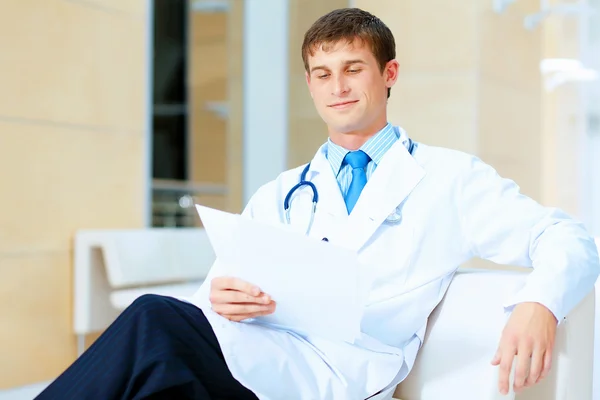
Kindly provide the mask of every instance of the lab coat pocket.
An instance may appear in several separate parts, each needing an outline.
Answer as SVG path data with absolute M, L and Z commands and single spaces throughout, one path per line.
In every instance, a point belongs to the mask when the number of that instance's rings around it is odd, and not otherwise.
M 387 300 L 399 295 L 403 290 L 413 258 L 414 227 L 400 225 L 394 226 L 382 225 L 376 234 L 378 237 L 361 252 L 360 260 L 366 269 L 365 275 L 369 276 L 371 283 L 371 287 L 367 301 L 367 305 Z

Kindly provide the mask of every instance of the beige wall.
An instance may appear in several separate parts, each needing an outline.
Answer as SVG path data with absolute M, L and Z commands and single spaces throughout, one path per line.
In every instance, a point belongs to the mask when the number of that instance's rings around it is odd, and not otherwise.
M 133 228 L 142 226 L 144 217 L 144 138 L 146 86 L 145 43 L 145 0 L 98 0 L 76 1 L 54 0 L 3 0 L 0 15 L 0 178 L 2 189 L 0 204 L 0 338 L 0 388 L 53 378 L 75 359 L 76 341 L 72 331 L 72 239 L 76 230 L 82 228 Z
M 542 55 L 542 41 L 541 30 L 530 31 L 523 28 L 523 15 L 535 12 L 539 6 L 539 2 L 535 0 L 520 1 L 501 15 L 494 13 L 489 2 L 478 0 L 482 16 L 479 22 L 481 26 L 481 44 L 479 65 L 478 100 L 478 133 L 479 142 L 477 153 L 482 159 L 496 168 L 501 175 L 515 180 L 521 187 L 523 193 L 537 200 L 542 201 L 541 183 L 543 174 L 542 168 L 542 102 L 543 98 L 539 65 Z
M 442 1 L 426 2 L 411 0 L 397 2 L 385 0 L 371 2 L 360 0 L 356 4 L 379 16 L 390 28 L 395 36 L 400 72 L 399 80 L 393 89 L 389 104 L 389 118 L 392 123 L 402 125 L 412 137 L 422 142 L 472 152 L 476 151 L 477 143 L 476 126 L 477 76 L 477 10 L 462 4 Z

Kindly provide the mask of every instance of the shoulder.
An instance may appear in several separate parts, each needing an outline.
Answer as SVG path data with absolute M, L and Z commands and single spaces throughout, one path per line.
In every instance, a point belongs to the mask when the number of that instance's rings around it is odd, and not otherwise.
M 419 143 L 414 155 L 416 160 L 426 172 L 426 179 L 435 186 L 449 185 L 452 191 L 466 193 L 482 193 L 486 191 L 502 192 L 509 189 L 519 191 L 519 186 L 511 179 L 500 176 L 496 169 L 482 160 L 478 156 L 461 151 L 447 148 L 424 145 Z
M 457 150 L 448 148 L 427 145 L 422 143 L 416 142 L 413 155 L 416 161 L 429 173 L 448 175 L 459 177 L 459 176 L 473 172 L 480 168 L 487 169 L 492 167 L 485 163 L 480 158 L 472 154 Z
M 285 195 L 295 183 L 299 182 L 301 174 L 307 164 L 304 164 L 282 172 L 272 180 L 267 182 L 259 187 L 253 194 L 245 207 L 244 214 L 251 216 L 261 215 L 265 213 L 273 213 L 274 210 L 282 209 Z

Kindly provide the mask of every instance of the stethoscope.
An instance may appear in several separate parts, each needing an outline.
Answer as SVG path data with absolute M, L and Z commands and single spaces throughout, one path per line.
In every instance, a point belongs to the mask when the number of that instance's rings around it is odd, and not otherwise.
M 319 197 L 317 188 L 314 184 L 306 179 L 307 174 L 310 169 L 311 163 L 308 163 L 303 170 L 300 176 L 300 179 L 298 183 L 292 187 L 285 197 L 283 204 L 286 222 L 289 226 L 291 222 L 290 218 L 291 206 L 291 198 L 295 192 L 305 186 L 309 186 L 313 193 L 312 204 L 309 223 L 306 232 L 307 236 L 310 232 L 313 224 Z M 400 205 L 384 220 L 389 224 L 398 224 L 402 218 L 400 211 Z M 407 148 L 408 152 L 412 155 L 415 146 L 413 141 L 408 137 Z

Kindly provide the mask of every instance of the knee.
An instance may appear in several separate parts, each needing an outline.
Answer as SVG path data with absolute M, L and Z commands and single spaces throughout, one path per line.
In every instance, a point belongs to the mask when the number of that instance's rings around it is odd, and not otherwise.
M 164 297 L 159 295 L 153 294 L 145 294 L 133 300 L 135 301 L 127 308 L 131 311 L 142 311 L 154 309 L 162 307 L 166 305 L 166 301 Z

